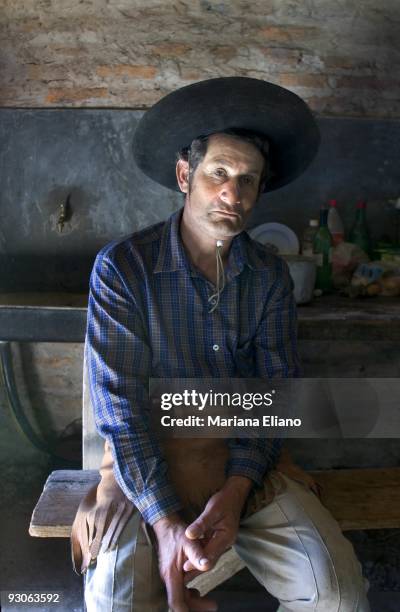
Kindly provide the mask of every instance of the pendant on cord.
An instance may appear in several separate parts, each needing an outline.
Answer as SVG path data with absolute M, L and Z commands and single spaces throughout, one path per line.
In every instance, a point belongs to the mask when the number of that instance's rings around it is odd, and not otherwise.
M 216 286 L 216 290 L 214 294 L 209 297 L 208 302 L 211 302 L 212 306 L 209 311 L 210 314 L 218 307 L 220 299 L 220 295 L 225 287 L 225 278 L 224 267 L 222 258 L 221 253 L 221 249 L 223 245 L 223 241 L 217 239 L 216 246 L 216 263 L 217 271 Z

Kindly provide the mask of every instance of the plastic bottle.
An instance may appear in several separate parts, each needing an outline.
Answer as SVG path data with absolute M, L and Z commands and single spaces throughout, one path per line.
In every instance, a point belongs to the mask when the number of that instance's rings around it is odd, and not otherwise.
M 317 219 L 309 219 L 309 225 L 306 229 L 303 234 L 301 246 L 302 250 L 302 254 L 308 256 L 313 256 L 314 253 L 313 246 L 314 237 L 318 230 L 319 222 Z
M 369 257 L 371 253 L 371 242 L 368 228 L 366 220 L 366 201 L 358 201 L 356 208 L 356 215 L 355 220 L 350 232 L 349 239 L 350 242 L 359 246 Z
M 314 255 L 316 262 L 317 268 L 315 288 L 320 290 L 325 293 L 332 291 L 332 265 L 331 261 L 332 243 L 332 237 L 327 225 L 328 209 L 324 208 L 321 208 L 320 213 L 320 226 L 314 238 L 313 245 Z
M 344 226 L 338 211 L 337 208 L 337 201 L 332 198 L 329 202 L 329 208 L 327 225 L 332 237 L 333 245 L 334 246 L 344 241 L 345 237 Z

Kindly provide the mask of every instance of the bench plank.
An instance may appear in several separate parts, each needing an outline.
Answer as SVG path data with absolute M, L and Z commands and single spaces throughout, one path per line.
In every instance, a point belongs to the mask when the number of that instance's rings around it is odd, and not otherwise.
M 338 522 L 342 530 L 395 528 L 400 527 L 400 468 L 377 468 L 373 469 L 348 469 L 310 472 L 323 487 L 322 502 L 330 511 Z M 91 486 L 99 482 L 99 474 L 97 470 L 59 470 L 51 473 L 46 482 L 41 496 L 33 512 L 29 531 L 30 535 L 38 537 L 69 537 L 73 520 L 80 501 Z
M 348 469 L 310 472 L 323 487 L 322 501 L 336 519 L 343 530 L 354 529 L 400 528 L 400 468 L 384 468 L 380 469 Z M 89 489 L 100 480 L 98 470 L 59 470 L 51 473 L 46 482 L 41 496 L 33 512 L 29 531 L 30 535 L 38 537 L 69 537 L 73 520 L 80 501 Z M 200 575 L 189 583 L 189 587 L 197 589 L 202 597 L 220 584 L 234 575 L 245 566 L 233 547 L 221 556 L 215 567 L 210 571 Z
M 345 469 L 313 472 L 314 477 L 324 487 L 322 501 L 338 522 L 343 531 L 355 529 L 373 529 L 396 528 L 400 527 L 400 468 L 396 467 L 384 468 Z
M 29 535 L 37 537 L 70 537 L 72 523 L 81 500 L 92 486 L 98 483 L 100 479 L 98 470 L 58 470 L 52 472 L 47 479 L 43 491 L 33 512 L 29 529 Z

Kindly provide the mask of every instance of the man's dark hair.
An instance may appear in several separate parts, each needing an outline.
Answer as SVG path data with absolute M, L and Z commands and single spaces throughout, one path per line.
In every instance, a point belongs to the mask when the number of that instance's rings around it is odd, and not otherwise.
M 269 157 L 269 143 L 267 138 L 249 130 L 237 128 L 230 128 L 216 133 L 229 135 L 254 145 L 260 152 L 263 156 L 264 160 L 264 167 L 260 179 L 260 189 L 265 182 L 272 176 Z M 193 175 L 199 164 L 204 158 L 207 152 L 209 139 L 211 135 L 200 136 L 193 140 L 190 146 L 182 148 L 177 154 L 177 160 L 183 160 L 189 162 L 189 192 Z

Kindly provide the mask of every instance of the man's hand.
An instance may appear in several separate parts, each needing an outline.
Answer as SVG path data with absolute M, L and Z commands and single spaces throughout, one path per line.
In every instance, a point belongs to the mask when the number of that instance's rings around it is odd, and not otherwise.
M 185 532 L 187 525 L 177 514 L 172 514 L 156 522 L 153 526 L 154 531 L 157 537 L 158 545 L 159 571 L 166 587 L 169 607 L 173 612 L 208 612 L 218 610 L 215 602 L 209 599 L 201 598 L 195 589 L 187 589 L 184 583 L 184 575 L 183 566 L 186 560 L 190 561 L 191 566 L 200 572 L 210 569 L 211 565 L 206 557 L 201 543 L 186 537 Z
M 203 554 L 208 560 L 211 566 L 215 565 L 221 555 L 232 546 L 236 539 L 242 510 L 251 488 L 252 480 L 239 476 L 231 476 L 227 480 L 222 489 L 211 497 L 202 513 L 186 530 L 186 537 L 193 541 L 203 542 Z M 184 571 L 189 572 L 185 578 L 185 584 L 189 582 L 200 573 L 194 562 L 188 557 L 183 566 Z

